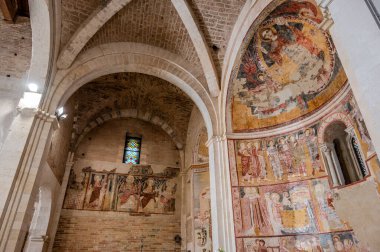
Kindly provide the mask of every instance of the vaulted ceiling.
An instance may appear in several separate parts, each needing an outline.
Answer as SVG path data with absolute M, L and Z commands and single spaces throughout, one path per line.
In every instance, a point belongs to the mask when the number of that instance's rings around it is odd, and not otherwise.
M 204 68 L 204 53 L 200 53 L 199 44 L 194 42 L 194 34 L 189 32 L 189 25 L 185 22 L 193 22 L 198 29 L 198 34 L 203 38 L 204 46 L 210 55 L 208 60 L 217 75 L 215 80 L 220 79 L 223 60 L 232 29 L 245 2 L 244 0 L 189 0 L 185 1 L 169 0 L 112 0 L 108 1 L 100 0 L 66 0 L 61 2 L 61 38 L 60 43 L 62 63 L 62 68 L 68 68 L 77 54 L 84 54 L 93 48 L 103 44 L 118 42 L 128 42 L 141 43 L 160 48 L 180 56 L 192 66 Z M 184 144 L 186 140 L 186 135 L 190 114 L 194 104 L 182 91 L 171 84 L 158 78 L 146 75 L 134 73 L 119 73 L 102 77 L 92 81 L 78 90 L 75 95 L 77 102 L 77 113 L 78 119 L 75 125 L 77 136 L 82 135 L 93 121 L 100 116 L 125 109 L 136 109 L 140 111 L 149 111 L 153 116 L 158 116 L 170 126 L 177 141 Z M 105 19 L 104 23 L 98 26 L 93 34 L 84 36 L 86 42 L 76 48 L 77 52 L 73 53 L 72 49 L 78 45 L 74 39 L 80 33 L 82 28 L 96 16 L 97 20 Z M 198 80 L 206 87 L 210 77 L 205 74 L 198 76 Z M 189 10 L 190 20 L 186 20 L 180 12 L 180 8 Z M 110 5 L 113 1 L 114 14 L 106 13 L 95 16 L 103 10 L 111 10 Z M 70 56 L 65 58 L 64 51 Z M 104 18 L 108 15 L 108 19 Z
M 199 58 L 189 33 L 185 26 L 171 0 L 132 0 L 105 23 L 88 42 L 83 49 L 82 53 L 91 48 L 101 44 L 113 42 L 134 42 L 143 43 L 159 47 L 182 56 L 185 59 L 191 63 L 199 65 Z M 191 0 L 187 2 L 194 17 L 195 22 L 199 28 L 209 48 L 217 73 L 220 75 L 225 52 L 232 28 L 245 2 L 244 0 Z M 78 27 L 95 12 L 104 7 L 106 1 L 98 0 L 87 1 L 85 0 L 66 0 L 61 2 L 62 20 L 61 49 L 63 48 L 74 34 Z
M 114 114 L 123 117 L 120 113 L 127 110 L 132 110 L 151 121 L 156 117 L 169 128 L 173 130 L 171 136 L 182 145 L 185 143 L 188 124 L 193 104 L 189 97 L 178 88 L 171 84 L 163 80 L 153 76 L 136 73 L 117 73 L 101 77 L 81 87 L 74 95 L 75 103 L 77 108 L 76 111 L 77 120 L 75 125 L 77 136 L 82 135 L 86 127 L 93 122 L 98 123 L 97 118 L 104 120 L 105 116 Z

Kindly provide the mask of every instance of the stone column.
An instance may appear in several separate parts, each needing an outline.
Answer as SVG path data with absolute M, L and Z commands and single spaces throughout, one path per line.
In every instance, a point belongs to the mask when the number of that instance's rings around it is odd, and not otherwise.
M 220 248 L 224 249 L 224 251 L 236 251 L 235 242 L 233 220 L 232 200 L 229 169 L 228 164 L 228 157 L 227 140 L 225 136 L 213 136 L 207 143 L 209 150 L 209 163 L 210 185 L 211 207 L 211 212 L 213 240 L 213 250 L 216 251 Z
M 69 152 L 68 157 L 66 162 L 65 171 L 62 181 L 61 185 L 57 199 L 55 203 L 55 211 L 54 211 L 52 220 L 50 225 L 51 227 L 51 236 L 49 240 L 48 250 L 46 251 L 52 251 L 56 234 L 58 227 L 60 216 L 64 201 L 66 191 L 69 180 L 71 169 L 73 168 L 74 164 L 74 154 L 73 152 Z
M 31 209 L 33 202 L 31 195 L 36 181 L 38 171 L 46 157 L 53 130 L 57 124 L 56 117 L 42 111 L 35 112 L 27 110 L 21 113 L 31 112 L 35 114 L 34 118 L 30 115 L 23 120 L 14 119 L 14 123 L 19 123 L 20 125 L 16 124 L 13 128 L 13 132 L 8 136 L 0 155 L 0 160 L 4 162 L 1 168 L 2 173 L 7 172 L 8 174 L 6 188 L 2 188 L 2 197 L 6 198 L 2 202 L 2 213 L 0 231 L 0 251 L 21 251 L 24 239 L 27 232 L 27 209 Z
M 321 151 L 324 155 L 325 159 L 327 162 L 327 170 L 328 170 L 332 180 L 333 184 L 333 186 L 338 186 L 340 185 L 338 177 L 333 160 L 331 150 L 326 144 L 323 144 L 321 145 L 320 146 Z
M 380 44 L 380 30 L 369 8 L 364 0 L 319 0 L 324 7 L 328 9 L 334 23 L 329 30 L 350 83 L 352 89 L 374 144 L 375 150 L 380 151 L 380 118 L 379 113 L 380 109 L 380 49 L 378 45 Z
M 48 236 L 47 234 L 50 218 L 52 207 L 52 191 L 50 187 L 43 186 L 39 188 L 39 200 L 33 216 L 32 223 L 30 230 L 30 235 L 28 239 L 27 243 L 23 251 L 30 252 L 40 252 L 44 251 L 44 246 L 48 240 Z

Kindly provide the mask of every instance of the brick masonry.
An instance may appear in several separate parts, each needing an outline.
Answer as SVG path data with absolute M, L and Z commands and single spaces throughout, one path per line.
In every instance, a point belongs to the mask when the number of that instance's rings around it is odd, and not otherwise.
M 175 235 L 180 235 L 180 219 L 174 215 L 155 215 L 140 217 L 142 216 L 131 216 L 127 213 L 113 212 L 87 211 L 69 210 L 63 209 L 62 211 L 57 234 L 54 245 L 54 251 L 123 251 L 139 252 L 143 244 L 143 252 L 155 252 L 180 251 L 180 246 L 175 244 L 174 239 Z
M 31 58 L 32 46 L 32 34 L 30 22 L 29 18 L 23 17 L 18 17 L 15 23 L 6 23 L 3 19 L 2 14 L 0 14 L 0 75 L 9 77 L 18 78 L 22 78 L 26 73 L 29 68 Z

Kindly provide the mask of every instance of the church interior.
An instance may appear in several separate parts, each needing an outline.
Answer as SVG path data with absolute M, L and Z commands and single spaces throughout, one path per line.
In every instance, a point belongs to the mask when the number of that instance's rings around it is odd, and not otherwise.
M 380 2 L 375 0 L 55 0 L 0 0 L 0 251 L 43 252 L 47 251 L 218 252 L 380 252 L 380 162 L 377 153 L 380 149 L 380 48 Z

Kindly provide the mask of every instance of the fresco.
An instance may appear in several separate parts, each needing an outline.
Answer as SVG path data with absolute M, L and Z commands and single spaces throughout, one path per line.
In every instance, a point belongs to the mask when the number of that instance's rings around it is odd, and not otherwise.
M 330 113 L 311 124 L 294 131 L 270 137 L 251 139 L 242 139 L 228 140 L 228 145 L 234 216 L 234 220 L 237 251 L 368 251 L 360 246 L 354 236 L 350 225 L 339 218 L 333 206 L 334 195 L 326 168 L 325 154 L 320 151 L 320 145 L 335 132 L 325 130 L 332 123 L 338 121 L 347 126 L 346 130 L 347 134 L 354 134 L 357 139 L 362 157 L 366 164 L 365 179 L 372 175 L 377 182 L 380 176 L 380 164 L 362 117 L 351 91 L 347 91 L 346 96 L 332 109 Z
M 63 208 L 70 209 L 98 210 L 105 211 L 123 211 L 133 213 L 141 213 L 154 214 L 158 213 L 167 214 L 173 214 L 175 210 L 175 197 L 177 188 L 176 179 L 180 169 L 174 168 L 168 168 L 162 173 L 154 174 L 150 166 L 133 166 L 130 172 L 125 174 L 115 173 L 114 171 L 106 172 L 99 172 L 91 169 L 90 167 L 82 169 L 78 178 L 73 170 L 71 171 Z
M 336 213 L 332 204 L 332 194 L 326 177 L 321 179 L 311 180 L 298 182 L 257 187 L 243 187 L 233 188 L 233 195 L 235 212 L 239 213 L 240 217 L 235 218 L 235 227 L 237 237 L 246 236 L 292 235 L 348 230 L 351 228 L 348 225 L 340 220 Z
M 259 24 L 254 24 L 247 36 L 250 40 L 246 41 L 240 61 L 236 64 L 236 68 L 233 73 L 230 93 L 232 116 L 232 128 L 233 132 L 251 131 L 275 126 L 295 120 L 319 108 L 333 97 L 345 83 L 347 79 L 329 35 L 329 34 L 317 27 L 322 20 L 321 13 L 312 1 L 293 1 L 285 1 L 274 10 Z
M 211 218 L 210 194 L 209 179 L 209 174 L 208 169 L 195 169 L 193 175 L 193 206 L 194 222 L 195 252 L 212 252 L 212 245 Z
M 322 163 L 321 157 L 319 152 L 317 134 L 318 124 L 296 132 L 278 137 L 250 140 L 237 140 L 235 143 L 235 149 L 236 161 L 239 185 L 263 185 L 277 183 L 284 181 L 292 181 L 314 177 L 319 177 L 327 175 Z
M 340 233 L 313 235 L 307 235 L 287 236 L 268 238 L 248 238 L 238 239 L 237 250 L 239 252 L 298 252 L 302 251 L 319 252 L 368 252 L 366 248 L 362 247 L 352 232 L 340 232 Z

